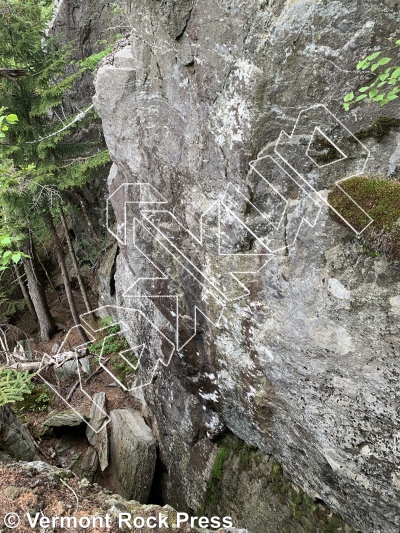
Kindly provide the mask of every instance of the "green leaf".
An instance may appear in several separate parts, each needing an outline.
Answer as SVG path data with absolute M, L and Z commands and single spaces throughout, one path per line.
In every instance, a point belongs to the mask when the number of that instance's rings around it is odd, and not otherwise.
M 391 101 L 398 98 L 398 96 L 394 94 L 389 95 L 391 94 L 389 94 L 386 99 L 388 100 L 386 101 Z
M 10 114 L 6 116 L 6 119 L 9 124 L 14 124 L 18 122 L 18 116 L 15 114 Z
M 350 106 L 348 103 L 344 103 L 343 105 L 343 109 L 346 111 L 348 111 Z
M 358 70 L 362 69 L 365 63 L 366 63 L 366 59 L 363 60 L 357 63 L 356 68 Z
M 398 67 L 392 72 L 391 77 L 392 78 L 396 78 L 400 77 L 400 67 Z
M 11 243 L 11 237 L 8 235 L 7 235 L 0 238 L 0 244 L 1 246 L 8 245 Z
M 364 61 L 361 67 L 359 67 L 363 70 L 367 69 L 371 64 L 372 63 L 368 61 Z
M 344 96 L 344 102 L 349 102 L 353 100 L 354 98 L 354 93 L 352 92 L 349 93 Z
M 370 86 L 365 86 L 361 88 L 360 87 L 359 92 L 365 92 L 370 89 Z
M 368 98 L 373 98 L 380 92 L 376 89 L 374 89 L 370 91 L 368 95 L 370 97 Z
M 355 100 L 355 102 L 357 102 L 362 100 L 366 98 L 367 98 L 368 95 L 366 94 L 361 94 L 363 95 L 359 95 Z
M 384 95 L 382 94 L 378 94 L 378 95 L 374 97 L 370 97 L 374 100 L 372 101 L 376 101 L 376 102 L 380 101 L 384 99 Z
M 367 60 L 372 61 L 378 57 L 382 52 L 380 51 L 378 52 L 376 52 L 372 54 L 366 58 Z
M 391 60 L 392 62 L 392 58 L 384 57 L 385 58 L 380 58 L 377 63 L 380 66 L 388 64 Z
M 382 107 L 388 103 L 388 99 L 382 99 L 382 101 L 380 103 L 381 107 Z
M 18 252 L 14 253 L 13 252 L 12 258 L 11 258 L 14 263 L 18 263 L 21 260 L 22 254 Z

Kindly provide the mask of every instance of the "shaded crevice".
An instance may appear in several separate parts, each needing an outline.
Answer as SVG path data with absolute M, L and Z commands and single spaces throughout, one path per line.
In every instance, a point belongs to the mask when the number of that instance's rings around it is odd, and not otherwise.
M 115 296 L 116 292 L 116 283 L 115 278 L 117 267 L 117 259 L 120 252 L 120 248 L 118 245 L 115 255 L 113 264 L 111 268 L 110 275 L 110 280 L 109 284 L 110 296 Z
M 164 498 L 163 493 L 164 480 L 168 474 L 168 470 L 165 464 L 161 461 L 159 449 L 157 449 L 157 454 L 153 480 L 148 501 L 148 504 L 163 506 L 167 503 Z
M 175 37 L 176 42 L 177 41 L 182 38 L 186 30 L 188 24 L 190 20 L 194 6 L 194 1 L 188 13 L 188 15 L 186 21 L 182 30 L 180 34 Z

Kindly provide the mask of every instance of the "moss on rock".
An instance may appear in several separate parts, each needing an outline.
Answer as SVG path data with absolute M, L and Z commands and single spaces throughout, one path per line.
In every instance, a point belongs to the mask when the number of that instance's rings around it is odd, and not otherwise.
M 254 533 L 263 533 L 273 531 L 281 531 L 287 533 L 309 533 L 313 532 L 326 533 L 347 533 L 351 530 L 342 520 L 321 502 L 312 500 L 305 492 L 291 482 L 279 463 L 256 448 L 247 444 L 230 433 L 217 444 L 217 451 L 208 484 L 205 500 L 198 513 L 199 516 L 232 516 L 235 523 L 247 528 Z
M 361 207 L 373 219 L 373 223 L 361 234 L 361 238 L 370 254 L 376 255 L 377 252 L 385 254 L 391 260 L 400 260 L 400 183 L 381 179 L 359 176 L 350 179 L 340 184 L 345 193 L 337 187 L 328 195 L 329 204 L 341 214 L 354 228 L 358 229 L 362 227 L 365 216 L 357 206 Z M 330 216 L 339 223 L 344 224 L 343 220 L 331 209 Z

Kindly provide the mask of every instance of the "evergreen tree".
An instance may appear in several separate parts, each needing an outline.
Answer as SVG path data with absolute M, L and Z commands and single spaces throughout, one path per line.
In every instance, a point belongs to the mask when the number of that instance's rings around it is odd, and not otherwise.
M 87 182 L 95 175 L 99 168 L 109 162 L 108 151 L 99 149 L 93 142 L 74 142 L 73 129 L 94 118 L 92 106 L 72 117 L 63 117 L 62 100 L 65 93 L 86 69 L 90 68 L 104 54 L 99 54 L 80 63 L 72 74 L 65 76 L 65 66 L 71 62 L 72 46 L 62 47 L 47 32 L 47 25 L 52 12 L 52 2 L 48 0 L 0 0 L 0 14 L 2 21 L 0 28 L 0 69 L 19 69 L 27 73 L 26 77 L 0 77 L 1 103 L 18 115 L 18 122 L 1 148 L 2 156 L 0 196 L 3 204 L 2 222 L 22 236 L 30 235 L 30 239 L 25 239 L 24 250 L 34 254 L 34 239 L 46 224 L 52 236 L 56 253 L 63 275 L 65 287 L 74 321 L 79 325 L 79 319 L 65 266 L 65 262 L 52 217 L 53 197 L 57 196 L 57 205 L 63 198 L 62 193 Z M 54 330 L 54 322 L 49 313 L 42 288 L 34 281 L 40 277 L 30 270 L 36 266 L 33 257 L 23 260 L 30 294 L 39 322 L 43 321 L 42 338 L 49 338 Z

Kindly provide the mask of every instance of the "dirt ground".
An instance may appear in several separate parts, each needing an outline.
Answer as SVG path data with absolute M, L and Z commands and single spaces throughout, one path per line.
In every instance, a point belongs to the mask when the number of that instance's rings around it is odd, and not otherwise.
M 105 392 L 107 412 L 117 409 L 131 408 L 141 410 L 140 404 L 132 395 L 117 384 L 110 374 L 99 366 L 96 354 L 88 354 L 90 361 L 90 374 L 82 374 L 82 389 L 77 374 L 63 380 L 58 380 L 53 367 L 41 373 L 58 393 L 46 386 L 39 376 L 34 377 L 34 385 L 41 391 L 46 391 L 48 404 L 36 404 L 34 397 L 27 396 L 24 401 L 13 406 L 18 417 L 31 433 L 37 447 L 37 451 L 42 460 L 56 467 L 71 468 L 77 456 L 83 456 L 89 445 L 85 433 L 85 424 L 78 428 L 63 428 L 52 433 L 43 426 L 44 422 L 58 412 L 71 410 L 68 405 L 62 398 L 69 398 L 68 403 L 79 413 L 85 417 L 89 417 L 92 404 L 90 400 L 97 392 Z M 52 349 L 55 344 L 60 346 L 67 337 L 67 342 L 64 349 L 72 349 L 82 343 L 77 330 L 68 330 L 74 325 L 62 302 L 64 300 L 53 293 L 49 299 L 52 313 L 58 321 L 65 325 L 67 331 L 58 331 L 50 341 L 41 341 L 36 330 L 36 336 L 31 337 L 31 345 L 33 357 L 40 361 L 44 354 L 49 354 L 53 356 Z M 113 491 L 114 488 L 109 468 L 99 474 L 97 481 L 103 486 Z M 114 374 L 112 365 L 118 354 L 110 354 L 107 358 L 108 362 L 105 366 Z M 75 294 L 79 312 L 84 313 L 85 309 L 79 295 Z M 111 429 L 111 424 L 108 424 L 108 433 Z M 25 324 L 28 319 L 24 318 Z

